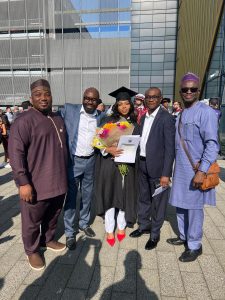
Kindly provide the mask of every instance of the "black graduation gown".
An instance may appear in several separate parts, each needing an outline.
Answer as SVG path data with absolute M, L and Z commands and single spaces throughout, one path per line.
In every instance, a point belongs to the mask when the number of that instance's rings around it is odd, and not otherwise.
M 114 162 L 111 155 L 103 156 L 99 151 L 96 158 L 95 171 L 94 197 L 95 201 L 97 215 L 104 215 L 107 210 L 111 208 L 117 208 L 125 211 L 125 216 L 126 222 L 130 225 L 136 223 L 137 215 L 137 211 L 136 207 L 137 203 L 138 188 L 137 173 L 137 164 L 127 164 L 129 169 L 128 173 L 124 178 L 124 186 L 122 186 L 122 176 L 119 171 L 117 163 Z M 138 125 L 135 125 L 135 128 L 133 134 L 139 134 Z M 108 118 L 108 122 L 110 121 Z

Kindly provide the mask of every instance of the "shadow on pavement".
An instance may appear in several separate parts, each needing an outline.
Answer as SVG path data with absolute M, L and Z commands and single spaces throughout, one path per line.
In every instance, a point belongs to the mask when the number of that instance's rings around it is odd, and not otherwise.
M 6 231 L 12 227 L 14 223 L 13 222 L 13 218 L 17 216 L 20 212 L 19 201 L 17 193 L 16 195 L 13 195 L 7 198 L 2 198 L 4 197 L 0 196 L 0 236 Z M 11 236 L 9 235 L 2 238 L 0 238 L 0 244 L 10 240 L 14 238 L 14 236 Z
M 155 300 L 159 299 L 157 295 L 147 287 L 145 282 L 141 276 L 139 270 L 142 266 L 140 254 L 135 250 L 131 250 L 133 251 L 128 252 L 124 261 L 125 273 L 124 279 L 112 285 L 105 289 L 100 299 L 101 300 L 111 299 L 112 293 L 118 293 L 118 299 L 122 299 L 121 293 L 125 295 L 127 300 L 130 292 L 130 298 L 133 299 L 140 298 L 138 299 Z M 133 280 L 135 280 L 135 284 L 131 284 Z M 113 299 L 117 299 L 114 294 Z M 134 274 L 136 274 L 136 278 L 134 278 Z
M 10 173 L 7 173 L 3 175 L 0 176 L 0 186 L 4 184 L 13 180 L 12 172 L 8 172 Z
M 67 250 L 65 254 L 57 257 L 48 265 L 42 274 L 40 273 L 40 277 L 27 287 L 19 298 L 20 300 L 41 299 L 78 299 L 92 299 L 97 292 L 99 288 L 101 278 L 101 274 L 98 267 L 98 272 L 95 272 L 95 266 L 99 266 L 99 250 L 102 244 L 100 240 L 91 239 L 80 236 L 78 240 L 76 249 L 72 251 Z M 36 274 L 38 274 L 38 271 L 30 271 Z M 45 257 L 45 252 L 43 254 Z
M 0 278 L 0 290 L 1 290 L 4 284 L 4 278 Z
M 225 182 L 225 168 L 221 167 L 220 168 L 221 170 L 220 175 L 220 179 Z
M 177 224 L 176 212 L 176 208 L 172 206 L 169 204 L 168 203 L 166 214 L 165 220 L 169 222 L 174 233 L 178 236 L 179 236 L 179 232 Z
M 15 235 L 10 236 L 12 235 L 10 235 L 2 238 L 0 238 L 0 244 L 1 244 L 8 241 L 12 240 L 15 236 Z

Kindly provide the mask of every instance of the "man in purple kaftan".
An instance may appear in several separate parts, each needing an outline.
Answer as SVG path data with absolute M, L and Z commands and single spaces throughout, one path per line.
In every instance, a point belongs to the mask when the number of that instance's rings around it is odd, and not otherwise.
M 203 232 L 204 211 L 203 210 L 204 204 L 215 206 L 216 199 L 215 196 L 215 189 L 211 189 L 206 191 L 201 191 L 199 187 L 203 181 L 204 176 L 212 163 L 216 160 L 219 148 L 217 138 L 218 123 L 216 115 L 210 107 L 198 101 L 199 89 L 199 79 L 194 73 L 188 73 L 181 79 L 181 85 L 180 94 L 183 100 L 185 108 L 177 119 L 176 130 L 176 159 L 171 192 L 169 203 L 176 207 L 178 227 L 180 235 L 176 238 L 168 239 L 167 242 L 174 245 L 187 245 L 186 249 L 178 259 L 183 262 L 194 261 L 202 252 L 202 247 L 201 243 Z M 195 173 L 187 156 L 182 146 L 178 129 L 180 117 L 181 121 L 180 132 L 189 153 L 194 163 L 196 164 L 201 161 L 198 171 Z
M 66 247 L 66 245 L 55 240 L 56 227 L 58 218 L 63 206 L 65 195 L 67 191 L 67 157 L 66 134 L 64 123 L 61 117 L 57 114 L 52 112 L 52 98 L 50 85 L 48 81 L 44 79 L 39 79 L 31 84 L 31 100 L 33 107 L 19 115 L 11 127 L 11 131 L 9 141 L 9 155 L 15 181 L 18 187 L 20 201 L 22 225 L 22 238 L 30 267 L 35 270 L 41 270 L 45 268 L 45 262 L 39 248 L 43 247 L 55 252 L 63 251 Z

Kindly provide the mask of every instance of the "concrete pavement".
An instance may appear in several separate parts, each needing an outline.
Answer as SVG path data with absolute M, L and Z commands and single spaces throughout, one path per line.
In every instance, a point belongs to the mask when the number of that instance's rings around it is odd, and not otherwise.
M 21 224 L 17 192 L 10 169 L 0 169 L 0 299 L 65 299 L 71 300 L 90 299 L 114 299 L 129 300 L 138 299 L 142 300 L 159 299 L 165 300 L 186 299 L 220 299 L 225 300 L 225 160 L 218 161 L 222 169 L 221 176 L 221 182 L 217 190 L 217 208 L 205 207 L 205 214 L 203 249 L 203 254 L 193 263 L 182 263 L 177 260 L 183 250 L 183 246 L 172 246 L 166 243 L 166 239 L 177 235 L 175 212 L 172 207 L 168 207 L 166 220 L 161 232 L 161 239 L 157 248 L 151 251 L 143 250 L 149 236 L 143 236 L 138 239 L 132 239 L 128 237 L 121 243 L 117 242 L 112 249 L 105 241 L 104 227 L 101 218 L 97 217 L 92 225 L 97 234 L 95 238 L 91 239 L 87 238 L 80 232 L 77 236 L 77 249 L 73 251 L 66 251 L 58 255 L 48 250 L 44 254 L 47 268 L 40 272 L 34 271 L 29 268 L 21 240 Z M 65 237 L 63 233 L 62 217 L 58 226 L 57 234 L 61 241 L 65 242 Z M 0 164 L 3 159 L 2 148 L 0 148 Z M 132 231 L 128 228 L 127 235 Z

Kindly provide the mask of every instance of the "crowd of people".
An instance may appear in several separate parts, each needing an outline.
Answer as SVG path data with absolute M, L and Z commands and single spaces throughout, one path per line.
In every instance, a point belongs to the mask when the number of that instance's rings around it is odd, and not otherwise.
M 11 166 L 9 162 L 8 147 L 8 140 L 10 132 L 10 129 L 11 125 L 19 114 L 24 111 L 28 109 L 27 108 L 31 106 L 31 105 L 30 101 L 26 101 L 22 102 L 21 107 L 15 106 L 12 108 L 8 105 L 5 110 L 1 109 L 0 110 L 0 142 L 3 146 L 4 152 L 4 162 L 0 164 L 0 168 L 11 168 Z
M 218 117 L 213 109 L 198 100 L 200 83 L 199 77 L 192 73 L 187 73 L 180 80 L 180 95 L 183 102 L 183 108 L 180 101 L 174 101 L 171 112 L 168 105 L 171 99 L 163 98 L 162 91 L 157 87 L 151 87 L 141 94 L 123 87 L 109 94 L 116 100 L 110 111 L 105 112 L 99 105 L 104 106 L 97 89 L 93 87 L 87 88 L 84 92 L 81 104 L 66 104 L 57 112 L 52 112 L 52 97 L 50 83 L 44 78 L 31 83 L 31 100 L 32 108 L 18 115 L 11 124 L 9 138 L 8 157 L 19 193 L 22 223 L 22 238 L 30 267 L 35 270 L 45 269 L 45 263 L 40 249 L 44 248 L 57 252 L 63 251 L 66 247 L 70 250 L 76 250 L 76 234 L 79 229 L 90 238 L 96 235 L 90 224 L 90 213 L 93 202 L 97 215 L 102 217 L 106 234 L 106 240 L 110 248 L 126 237 L 126 228 L 138 223 L 138 228 L 130 233 L 130 238 L 137 238 L 145 234 L 150 235 L 145 247 L 147 251 L 157 247 L 166 212 L 167 202 L 176 208 L 179 235 L 175 238 L 167 239 L 168 243 L 174 245 L 185 245 L 185 250 L 178 259 L 182 262 L 194 261 L 202 252 L 202 244 L 204 212 L 204 204 L 215 205 L 215 189 L 201 190 L 201 185 L 210 166 L 216 160 L 219 149 L 218 136 Z M 118 148 L 118 140 L 99 149 L 92 144 L 97 129 L 125 123 L 130 125 L 132 135 L 140 135 L 140 144 L 137 150 L 135 162 L 123 164 L 115 162 L 115 158 L 119 157 L 125 150 Z M 65 244 L 54 239 L 58 217 L 64 205 Z M 194 171 L 182 146 L 183 141 L 198 168 Z M 75 224 L 77 212 L 79 216 L 78 224 Z M 79 194 L 80 204 L 77 208 L 77 198 Z

